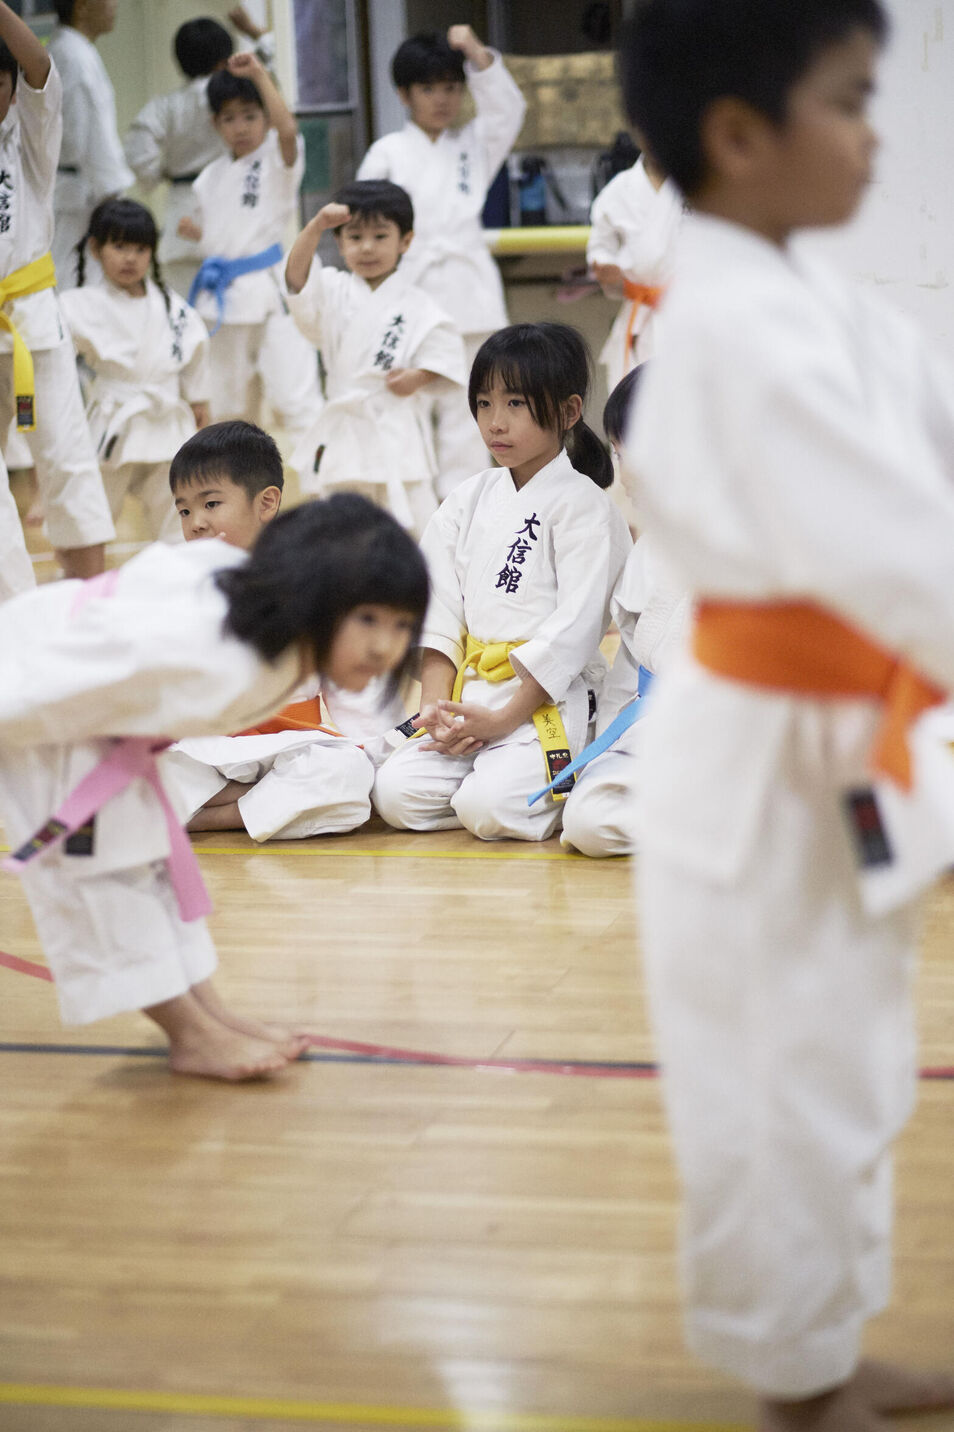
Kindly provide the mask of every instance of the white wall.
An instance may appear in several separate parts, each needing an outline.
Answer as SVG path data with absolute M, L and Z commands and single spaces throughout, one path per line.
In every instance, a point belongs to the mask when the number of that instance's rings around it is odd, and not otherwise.
M 874 286 L 885 297 L 914 316 L 954 362 L 954 0 L 892 0 L 893 35 L 883 62 L 873 117 L 883 143 L 877 162 L 878 177 L 858 219 L 842 232 L 813 240 L 861 282 Z

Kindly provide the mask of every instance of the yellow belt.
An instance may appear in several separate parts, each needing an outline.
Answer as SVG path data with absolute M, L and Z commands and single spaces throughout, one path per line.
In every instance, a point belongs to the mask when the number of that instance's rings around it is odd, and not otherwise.
M 492 683 L 496 683 L 512 678 L 517 674 L 510 661 L 510 655 L 522 642 L 480 642 L 468 633 L 466 637 L 465 657 L 458 669 L 452 693 L 452 701 L 460 701 L 466 672 L 472 669 L 477 676 Z M 553 781 L 572 759 L 563 721 L 555 704 L 542 704 L 533 714 L 532 718 L 543 753 L 548 783 Z M 562 801 L 566 799 L 575 781 L 575 775 L 571 775 L 565 785 L 555 787 L 551 793 L 554 801 Z
M 56 278 L 53 256 L 49 252 L 13 272 L 0 282 L 0 326 L 11 334 L 13 342 L 13 360 L 16 428 L 22 431 L 32 431 L 36 428 L 34 368 L 31 352 L 16 329 L 11 317 L 2 309 L 8 302 L 55 286 Z

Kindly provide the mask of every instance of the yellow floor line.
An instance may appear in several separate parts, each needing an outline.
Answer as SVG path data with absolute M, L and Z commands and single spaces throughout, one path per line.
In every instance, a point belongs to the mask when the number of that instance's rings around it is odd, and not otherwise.
M 352 1404 L 314 1403 L 297 1400 L 61 1386 L 0 1383 L 0 1404 L 181 1414 L 200 1417 L 232 1417 L 317 1424 L 392 1427 L 417 1432 L 421 1429 L 444 1429 L 448 1432 L 745 1432 L 741 1427 L 722 1424 L 622 1418 L 577 1417 Z

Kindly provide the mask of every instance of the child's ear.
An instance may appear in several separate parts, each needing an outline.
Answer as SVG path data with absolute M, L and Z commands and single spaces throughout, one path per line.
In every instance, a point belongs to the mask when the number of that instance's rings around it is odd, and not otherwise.
M 561 417 L 564 431 L 568 431 L 581 419 L 583 408 L 582 398 L 578 394 L 573 394 L 561 405 Z
M 409 87 L 397 87 L 397 93 L 402 104 L 407 108 L 411 108 L 411 97 Z
M 398 251 L 401 256 L 407 252 L 414 237 L 414 232 L 411 230 L 401 237 Z
M 282 491 L 276 486 L 269 486 L 261 491 L 257 496 L 259 519 L 264 523 L 270 522 L 278 513 L 282 497 Z

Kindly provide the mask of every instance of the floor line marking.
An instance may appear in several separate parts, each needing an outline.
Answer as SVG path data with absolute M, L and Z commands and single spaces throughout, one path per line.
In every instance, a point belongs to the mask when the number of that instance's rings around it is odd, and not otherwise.
M 199 1417 L 237 1417 L 319 1424 L 342 1424 L 400 1428 L 405 1432 L 417 1432 L 421 1429 L 442 1429 L 446 1432 L 746 1432 L 738 1425 L 632 1418 L 573 1416 L 323 1402 L 265 1397 L 250 1397 L 32 1384 L 0 1383 L 0 1404 L 184 1414 Z
M 589 862 L 589 858 L 576 852 L 564 851 L 552 851 L 479 849 L 454 851 L 446 850 L 398 850 L 383 848 L 335 847 L 329 848 L 299 844 L 293 845 L 267 844 L 237 847 L 192 845 L 197 856 L 266 855 L 270 856 L 357 857 L 454 860 L 498 860 L 520 862 Z M 601 864 L 628 864 L 629 857 L 615 857 Z M 0 844 L 0 854 L 9 853 L 11 847 Z

